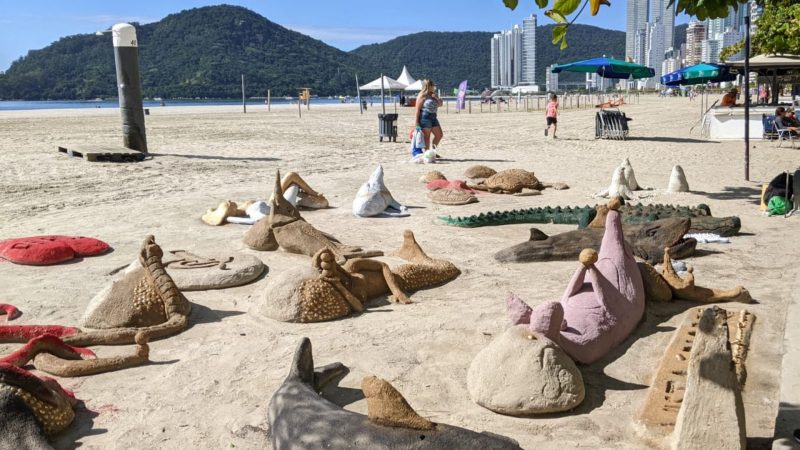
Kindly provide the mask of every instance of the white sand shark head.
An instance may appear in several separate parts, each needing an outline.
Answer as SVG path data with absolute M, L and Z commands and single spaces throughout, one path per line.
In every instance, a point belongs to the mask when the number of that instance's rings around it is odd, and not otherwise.
M 672 170 L 667 188 L 667 192 L 673 193 L 676 192 L 688 192 L 690 191 L 687 179 L 683 170 L 680 165 L 675 165 Z

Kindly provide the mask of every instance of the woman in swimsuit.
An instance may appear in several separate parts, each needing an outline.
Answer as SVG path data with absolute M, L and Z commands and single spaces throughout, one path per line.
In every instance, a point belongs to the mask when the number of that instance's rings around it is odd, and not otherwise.
M 422 129 L 425 140 L 425 151 L 431 148 L 436 149 L 443 136 L 443 132 L 437 117 L 437 108 L 443 105 L 443 100 L 437 96 L 434 82 L 430 80 L 423 80 L 422 85 L 422 89 L 416 101 L 416 109 L 415 124 L 418 129 Z M 431 143 L 431 133 L 434 137 Z

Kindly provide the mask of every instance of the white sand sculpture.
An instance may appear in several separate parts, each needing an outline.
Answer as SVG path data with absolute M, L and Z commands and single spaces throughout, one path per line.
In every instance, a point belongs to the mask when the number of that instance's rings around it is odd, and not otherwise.
M 680 165 L 675 165 L 672 170 L 669 181 L 668 186 L 666 191 L 670 193 L 683 192 L 688 192 L 690 191 L 687 179 L 683 170 Z
M 644 190 L 650 190 L 653 188 L 645 187 L 639 185 L 636 179 L 633 168 L 628 158 L 626 157 L 621 164 L 621 168 L 623 166 L 626 183 L 631 191 Z
M 395 200 L 383 181 L 383 168 L 379 164 L 368 181 L 361 186 L 353 202 L 353 214 L 359 217 L 371 217 L 380 215 L 396 217 L 401 217 L 408 216 L 407 208 Z
M 611 182 L 608 188 L 593 195 L 596 197 L 602 197 L 606 198 L 621 197 L 627 200 L 630 200 L 636 198 L 632 191 L 631 187 L 626 183 L 626 171 L 623 166 L 619 166 L 614 171 Z

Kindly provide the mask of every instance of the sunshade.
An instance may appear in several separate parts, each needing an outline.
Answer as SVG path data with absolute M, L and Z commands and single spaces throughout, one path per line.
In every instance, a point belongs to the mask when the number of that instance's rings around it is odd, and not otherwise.
M 397 81 L 408 86 L 412 85 L 416 80 L 412 77 L 406 66 L 403 66 L 403 68 L 401 74 L 397 79 Z
M 661 77 L 661 83 L 668 86 L 704 84 L 709 82 L 714 83 L 733 81 L 736 79 L 736 75 L 731 73 L 729 67 L 725 65 L 701 63 L 696 65 L 686 67 L 665 75 Z
M 637 64 L 605 57 L 591 59 L 553 66 L 552 73 L 558 73 L 564 71 L 583 73 L 596 73 L 604 78 L 625 79 L 632 79 L 649 78 L 655 75 L 654 69 L 641 65 Z
M 380 77 L 377 79 L 360 87 L 361 90 L 379 90 L 383 89 L 392 90 L 400 90 L 405 89 L 406 85 L 395 80 L 387 76 L 383 76 L 383 86 L 382 86 Z
M 422 79 L 418 80 L 417 80 L 405 88 L 406 91 L 421 91 L 422 89 Z

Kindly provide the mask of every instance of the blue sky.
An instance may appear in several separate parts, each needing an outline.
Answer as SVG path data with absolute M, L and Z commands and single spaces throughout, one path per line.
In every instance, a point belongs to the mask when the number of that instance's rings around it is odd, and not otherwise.
M 511 11 L 503 6 L 502 0 L 407 0 L 400 2 L 385 2 L 370 0 L 229 0 L 224 3 L 244 6 L 279 24 L 311 36 L 344 50 L 349 50 L 363 44 L 382 42 L 401 35 L 422 31 L 495 31 L 508 28 L 532 13 L 537 13 L 540 24 L 551 23 L 536 6 L 534 0 L 520 0 L 516 11 Z M 145 23 L 157 21 L 169 14 L 195 7 L 222 3 L 220 1 L 154 0 L 142 0 L 127 2 L 108 0 L 5 0 L 0 9 L 0 70 L 6 70 L 14 60 L 26 54 L 29 50 L 42 48 L 64 36 L 106 29 L 115 23 L 130 21 Z M 597 16 L 591 17 L 586 10 L 578 22 L 624 31 L 625 23 L 626 0 L 611 0 L 611 8 L 603 7 Z M 677 23 L 687 22 L 678 18 Z

